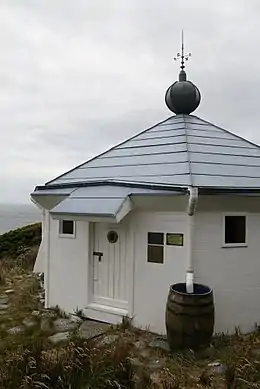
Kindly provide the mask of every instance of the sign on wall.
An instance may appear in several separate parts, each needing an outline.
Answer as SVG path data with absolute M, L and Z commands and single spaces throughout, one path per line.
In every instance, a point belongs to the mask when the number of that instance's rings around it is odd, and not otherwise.
M 166 244 L 172 246 L 183 246 L 184 244 L 184 235 L 179 233 L 167 233 L 166 238 Z

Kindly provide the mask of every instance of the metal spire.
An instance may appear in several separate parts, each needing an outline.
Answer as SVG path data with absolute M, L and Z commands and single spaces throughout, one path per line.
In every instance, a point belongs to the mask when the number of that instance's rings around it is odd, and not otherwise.
M 184 70 L 185 68 L 185 62 L 188 61 L 191 56 L 191 53 L 185 54 L 184 51 L 184 32 L 182 29 L 181 38 L 181 52 L 178 52 L 174 58 L 174 62 L 180 59 L 181 66 L 180 64 L 181 71 L 179 76 L 179 80 L 182 81 L 186 80 L 186 74 Z

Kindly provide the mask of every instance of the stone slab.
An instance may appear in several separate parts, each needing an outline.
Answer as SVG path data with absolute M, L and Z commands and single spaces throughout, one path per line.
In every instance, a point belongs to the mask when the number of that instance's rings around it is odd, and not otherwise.
M 8 304 L 9 300 L 9 297 L 6 295 L 0 295 L 0 305 L 7 304 Z
M 77 329 L 79 325 L 80 324 L 76 322 L 71 320 L 72 319 L 58 318 L 60 319 L 56 319 L 53 323 L 53 328 L 55 332 L 63 332 L 72 331 Z
M 0 304 L 0 311 L 4 311 L 4 310 L 8 309 L 9 305 L 7 304 Z
M 111 324 L 99 322 L 91 320 L 85 320 L 81 325 L 79 329 L 79 336 L 84 339 L 90 339 L 96 337 L 105 333 L 109 330 Z
M 57 344 L 69 340 L 70 334 L 70 332 L 63 332 L 61 333 L 57 333 L 49 337 L 48 336 L 49 341 L 53 344 Z

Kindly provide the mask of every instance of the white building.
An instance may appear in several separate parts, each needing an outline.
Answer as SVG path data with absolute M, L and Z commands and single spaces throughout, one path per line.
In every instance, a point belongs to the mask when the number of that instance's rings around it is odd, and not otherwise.
M 187 80 L 183 67 L 178 82 L 174 83 L 166 93 L 166 103 L 175 115 L 148 129 L 42 186 L 37 186 L 31 197 L 43 210 L 43 238 L 36 263 L 35 271 L 45 271 L 46 307 L 58 305 L 69 312 L 82 308 L 86 317 L 113 323 L 121 321 L 123 316 L 127 315 L 133 318 L 135 324 L 159 333 L 165 333 L 165 309 L 169 286 L 177 282 L 185 282 L 186 274 L 193 275 L 195 281 L 210 286 L 214 292 L 216 316 L 215 332 L 232 331 L 239 325 L 243 331 L 250 331 L 260 318 L 260 261 L 259 252 L 260 230 L 260 147 L 204 120 L 190 114 L 200 104 L 199 90 Z

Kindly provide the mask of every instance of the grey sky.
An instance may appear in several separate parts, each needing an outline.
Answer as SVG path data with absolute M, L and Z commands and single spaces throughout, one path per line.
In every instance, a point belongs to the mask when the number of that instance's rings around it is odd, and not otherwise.
M 22 0 L 2 0 L 0 7 L 0 120 L 1 142 L 0 146 L 1 180 L 0 202 L 28 202 L 30 193 L 36 184 L 42 184 L 109 147 L 171 115 L 164 103 L 164 95 L 167 87 L 176 79 L 179 69 L 171 60 L 180 47 L 180 30 L 185 28 L 186 51 L 192 51 L 193 56 L 187 67 L 188 76 L 200 89 L 203 101 L 195 114 L 224 127 L 255 142 L 260 142 L 260 65 L 258 55 L 260 36 L 260 2 L 256 0 L 195 0 Z

